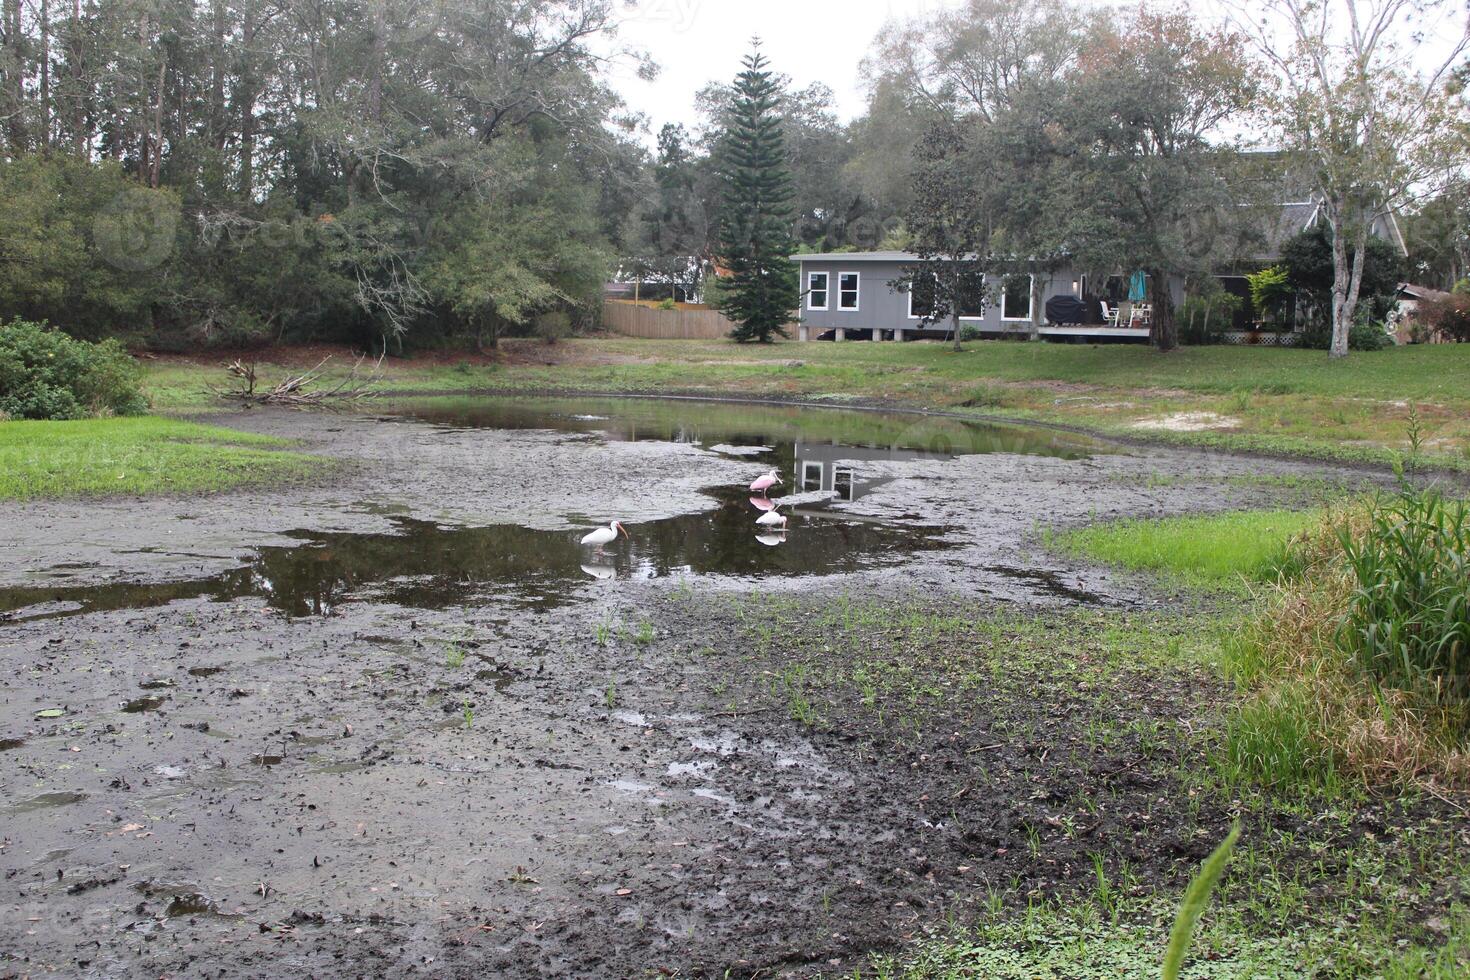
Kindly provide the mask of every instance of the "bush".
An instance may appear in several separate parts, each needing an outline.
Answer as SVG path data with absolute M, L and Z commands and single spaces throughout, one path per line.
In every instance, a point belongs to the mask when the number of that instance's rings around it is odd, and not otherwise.
M 972 324 L 962 324 L 960 328 L 960 339 L 963 341 L 974 341 L 982 339 L 983 333 L 979 326 Z
M 115 340 L 95 344 L 77 340 L 36 323 L 20 320 L 0 326 L 0 414 L 15 419 L 73 419 L 93 415 L 141 415 L 148 407 L 141 390 L 140 376 L 136 363 Z
M 1356 324 L 1349 330 L 1349 350 L 1360 351 L 1379 351 L 1393 345 L 1393 341 L 1383 324 Z M 1304 349 L 1321 350 L 1329 350 L 1331 346 L 1332 334 L 1330 325 L 1317 322 L 1300 334 L 1298 346 Z
M 1457 283 L 1457 292 L 1439 300 L 1421 303 L 1418 319 L 1433 333 L 1441 334 L 1458 342 L 1470 342 L 1470 296 L 1460 292 Z
M 671 297 L 670 298 L 666 298 L 658 303 L 657 309 L 664 311 L 672 311 L 677 310 L 678 306 L 677 302 Z
M 554 344 L 570 334 L 571 326 L 570 316 L 564 312 L 550 312 L 539 315 L 535 321 L 535 333 L 548 345 Z
M 1243 298 L 1220 289 L 1203 295 L 1193 295 L 1187 298 L 1176 314 L 1180 343 L 1188 345 L 1201 345 L 1218 343 L 1224 333 L 1232 327 L 1236 313 L 1242 308 L 1245 302 Z

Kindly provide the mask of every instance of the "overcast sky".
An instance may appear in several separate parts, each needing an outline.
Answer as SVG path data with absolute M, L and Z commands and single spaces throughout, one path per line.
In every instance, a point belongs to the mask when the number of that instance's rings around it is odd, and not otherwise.
M 665 122 L 695 123 L 694 93 L 711 80 L 729 81 L 736 75 L 752 34 L 761 34 L 764 51 L 776 70 L 790 75 L 798 87 L 821 81 L 834 90 L 840 117 L 847 122 L 862 112 L 866 103 L 859 65 L 883 25 L 891 18 L 910 19 L 917 15 L 959 5 L 963 0 L 635 0 L 624 13 L 621 43 L 648 51 L 663 69 L 655 82 L 641 82 L 630 64 L 622 64 L 614 73 L 613 83 L 631 108 L 649 116 L 650 139 Z M 1223 16 L 1218 0 L 1183 0 L 1198 15 L 1212 20 Z M 1082 0 L 1093 5 L 1119 6 L 1102 0 Z

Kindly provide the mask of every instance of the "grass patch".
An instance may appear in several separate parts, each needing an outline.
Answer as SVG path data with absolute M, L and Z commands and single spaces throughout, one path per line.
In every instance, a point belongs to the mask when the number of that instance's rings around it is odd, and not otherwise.
M 1470 703 L 1465 680 L 1470 663 L 1470 511 L 1433 493 L 1404 489 L 1394 497 L 1336 509 L 1291 545 L 1292 561 L 1301 573 L 1282 584 L 1265 609 L 1225 647 L 1225 665 L 1247 694 L 1228 720 L 1221 761 L 1228 780 L 1237 783 L 1256 782 L 1279 790 L 1307 792 L 1344 789 L 1343 774 L 1359 785 L 1432 783 L 1470 787 Z
M 282 450 L 284 440 L 158 417 L 132 417 L 53 422 L 17 421 L 0 423 L 0 499 L 26 500 L 72 496 L 216 491 L 251 485 L 276 484 L 318 475 L 331 463 L 318 457 Z
M 1214 587 L 1274 581 L 1281 569 L 1285 548 L 1291 538 L 1322 519 L 1320 513 L 1274 510 L 1156 519 L 1129 519 L 1070 531 L 1045 533 L 1044 543 L 1067 553 L 1132 570 L 1157 574 L 1192 585 Z

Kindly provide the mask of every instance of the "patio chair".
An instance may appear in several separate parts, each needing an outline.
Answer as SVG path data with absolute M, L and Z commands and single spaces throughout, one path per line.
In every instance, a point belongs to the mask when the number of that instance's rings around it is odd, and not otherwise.
M 1106 301 L 1101 301 L 1100 305 L 1102 313 L 1103 323 L 1106 326 L 1115 328 L 1119 326 L 1120 312 L 1118 308 L 1110 306 Z

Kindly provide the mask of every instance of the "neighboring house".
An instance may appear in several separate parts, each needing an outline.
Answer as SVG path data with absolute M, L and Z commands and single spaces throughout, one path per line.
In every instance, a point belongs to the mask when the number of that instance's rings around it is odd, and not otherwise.
M 1144 341 L 1149 337 L 1148 311 L 1156 285 L 1148 281 L 1143 305 L 1128 302 L 1129 283 L 1123 274 L 1092 281 L 1065 262 L 1052 270 L 1039 266 L 1025 273 L 986 276 L 987 302 L 961 316 L 961 329 L 969 328 L 988 336 L 1028 336 L 1035 326 L 1039 337 L 1060 339 Z M 795 255 L 803 296 L 799 339 L 902 339 L 948 336 L 949 321 L 923 326 L 926 303 L 922 292 L 893 286 L 919 261 L 916 255 L 899 250 Z M 1245 298 L 1237 327 L 1243 330 L 1250 326 L 1249 288 L 1244 274 L 1278 262 L 1284 242 L 1325 220 L 1319 203 L 1309 200 L 1283 203 L 1260 237 L 1253 254 L 1236 268 L 1216 275 L 1226 290 Z M 1085 312 L 1081 323 L 1050 323 L 1044 312 L 1049 299 L 1067 296 L 1081 301 Z M 1389 214 L 1375 222 L 1372 232 L 1408 254 L 1398 219 Z M 1169 287 L 1176 311 L 1186 296 L 1183 277 L 1171 277 Z M 1038 292 L 1032 292 L 1033 278 L 1040 279 Z
M 1397 292 L 1397 306 L 1391 318 L 1394 337 L 1398 344 L 1443 342 L 1449 338 L 1435 336 L 1421 326 L 1418 313 L 1422 304 L 1447 300 L 1452 294 L 1442 291 L 1409 283 L 1400 283 Z
M 1267 217 L 1262 234 L 1256 240 L 1260 246 L 1230 271 L 1222 271 L 1215 276 L 1226 291 L 1241 298 L 1243 302 L 1235 315 L 1234 328 L 1240 331 L 1250 330 L 1256 315 L 1251 307 L 1249 286 L 1246 274 L 1270 267 L 1280 261 L 1282 249 L 1286 242 L 1326 221 L 1321 204 L 1316 200 L 1307 199 L 1282 203 L 1272 219 Z M 1390 214 L 1376 219 L 1370 231 L 1372 235 L 1390 242 L 1403 257 L 1409 255 L 1397 215 Z
M 711 267 L 705 259 L 697 256 L 674 256 L 654 258 L 630 258 L 623 260 L 603 289 L 604 298 L 611 299 L 642 300 L 672 298 L 679 302 L 701 303 L 702 284 Z
M 905 339 L 948 336 L 949 321 L 923 326 L 926 303 L 922 291 L 893 286 L 919 261 L 915 254 L 895 251 L 795 255 L 790 258 L 798 264 L 803 295 L 799 339 Z M 1095 284 L 1066 264 L 1052 271 L 986 276 L 988 299 L 981 307 L 961 312 L 961 328 L 970 327 L 987 336 L 1028 335 L 1033 327 L 1033 314 L 1042 337 L 1072 337 L 1099 340 L 1147 340 L 1150 330 L 1141 313 L 1136 318 L 1127 300 L 1128 284 L 1121 275 Z M 1046 302 L 1061 295 L 1085 300 L 1091 322 L 1063 325 L 1049 324 L 1043 314 Z M 1184 280 L 1176 277 L 1169 286 L 1176 306 L 1184 301 Z M 1102 304 L 1121 312 L 1115 323 L 1104 322 Z M 1039 297 L 1032 290 L 1033 277 L 1040 280 Z M 1146 293 L 1153 296 L 1153 282 L 1147 283 Z

